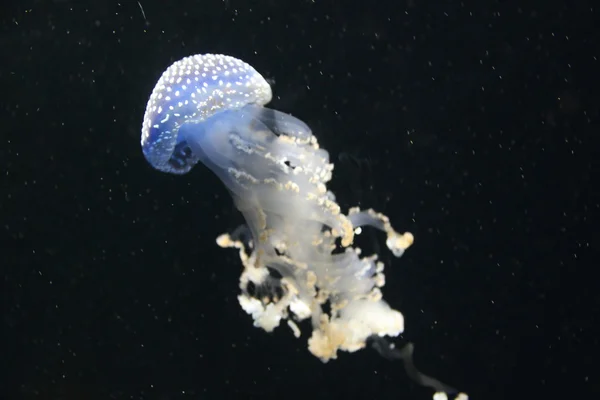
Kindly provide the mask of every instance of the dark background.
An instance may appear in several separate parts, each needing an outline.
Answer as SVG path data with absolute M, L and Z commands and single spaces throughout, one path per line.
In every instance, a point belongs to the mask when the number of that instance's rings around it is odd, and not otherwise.
M 337 165 L 331 185 L 343 208 L 358 204 L 385 212 L 399 230 L 413 231 L 417 242 L 400 261 L 381 250 L 387 264 L 386 300 L 406 315 L 406 339 L 416 343 L 416 364 L 425 372 L 470 393 L 472 399 L 583 398 L 599 391 L 597 263 L 599 197 L 597 193 L 600 48 L 598 6 L 574 1 L 364 1 L 316 0 L 76 1 L 16 1 L 0 9 L 0 214 L 3 317 L 2 398 L 12 399 L 429 399 L 431 393 L 408 380 L 400 364 L 386 361 L 370 350 L 345 355 L 325 365 L 308 354 L 305 335 L 298 341 L 284 325 L 270 335 L 252 327 L 251 318 L 241 311 L 236 299 L 240 263 L 235 252 L 217 248 L 214 239 L 242 222 L 221 183 L 202 166 L 179 178 L 153 170 L 142 157 L 139 143 L 142 117 L 149 93 L 164 69 L 175 60 L 196 53 L 225 53 L 245 60 L 274 82 L 272 107 L 295 114 L 310 125 Z

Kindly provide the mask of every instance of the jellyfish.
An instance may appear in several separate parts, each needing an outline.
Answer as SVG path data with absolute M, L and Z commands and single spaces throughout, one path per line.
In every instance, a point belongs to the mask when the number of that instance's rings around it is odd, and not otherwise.
M 387 248 L 398 258 L 413 242 L 413 234 L 396 232 L 386 216 L 371 209 L 352 208 L 343 213 L 333 193 L 326 188 L 334 167 L 308 126 L 298 118 L 264 106 L 272 99 L 272 91 L 268 82 L 249 64 L 228 55 L 205 54 L 186 57 L 169 66 L 157 82 L 148 101 L 142 125 L 141 145 L 144 156 L 155 169 L 172 174 L 185 174 L 200 161 L 223 181 L 246 223 L 234 231 L 219 236 L 216 241 L 219 246 L 237 249 L 243 266 L 239 282 L 239 304 L 252 317 L 255 325 L 270 333 L 284 320 L 297 338 L 302 334 L 297 322 L 310 319 L 311 330 L 307 350 L 324 362 L 335 359 L 340 351 L 353 352 L 365 348 L 370 341 L 377 351 L 386 357 L 402 359 L 409 375 L 421 384 L 433 387 L 439 400 L 449 393 L 457 394 L 456 399 L 467 399 L 465 395 L 417 371 L 412 364 L 412 347 L 397 350 L 384 338 L 398 336 L 404 331 L 404 317 L 383 299 L 381 288 L 385 285 L 384 267 L 377 254 L 362 256 L 361 249 L 354 245 L 354 237 L 367 226 L 385 232 Z

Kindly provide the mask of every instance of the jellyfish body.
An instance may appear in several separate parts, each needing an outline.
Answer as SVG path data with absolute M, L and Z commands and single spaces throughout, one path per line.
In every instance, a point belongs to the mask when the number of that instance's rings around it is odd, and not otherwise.
M 398 336 L 404 329 L 403 315 L 384 302 L 380 288 L 384 285 L 383 264 L 377 260 L 377 254 L 362 258 L 360 249 L 352 246 L 354 235 L 367 225 L 385 232 L 387 246 L 397 258 L 413 243 L 411 233 L 398 234 L 385 215 L 369 210 L 350 209 L 347 215 L 343 213 L 325 184 L 331 179 L 333 167 L 325 150 L 320 148 L 309 127 L 293 116 L 264 107 L 272 97 L 271 87 L 252 66 L 230 56 L 205 54 L 188 57 L 174 63 L 161 76 L 149 99 L 143 123 L 141 144 L 144 155 L 151 165 L 162 171 L 178 174 L 187 173 L 198 161 L 210 168 L 228 188 L 237 207 L 245 218 L 246 226 L 231 234 L 223 234 L 216 240 L 220 246 L 238 248 L 244 268 L 240 278 L 240 306 L 254 318 L 254 325 L 270 332 L 285 319 L 296 336 L 301 336 L 295 321 L 311 318 L 312 333 L 308 341 L 309 350 L 324 362 L 336 358 L 338 351 L 355 351 L 365 347 L 369 337 Z

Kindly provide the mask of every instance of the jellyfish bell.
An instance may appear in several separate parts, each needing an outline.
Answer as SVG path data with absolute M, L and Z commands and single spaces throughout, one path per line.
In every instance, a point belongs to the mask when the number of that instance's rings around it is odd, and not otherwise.
M 256 70 L 246 63 L 230 56 L 206 54 L 187 57 L 176 62 L 166 69 L 155 86 L 147 104 L 143 121 L 141 142 L 143 153 L 150 164 L 161 171 L 175 173 L 187 173 L 199 159 L 192 152 L 186 140 L 194 136 L 185 135 L 187 127 L 195 127 L 200 131 L 207 127 L 205 123 L 207 119 L 227 110 L 238 110 L 248 104 L 264 105 L 271 100 L 272 94 L 270 86 Z M 181 160 L 181 151 L 189 153 L 189 158 Z
M 344 214 L 326 185 L 332 177 L 333 165 L 326 150 L 320 148 L 316 138 L 306 124 L 293 116 L 265 107 L 272 97 L 271 86 L 257 71 L 245 62 L 226 55 L 205 54 L 187 57 L 174 63 L 162 74 L 150 96 L 143 121 L 141 143 L 144 156 L 153 167 L 164 172 L 184 175 L 199 162 L 211 169 L 227 187 L 246 222 L 244 227 L 216 238 L 218 246 L 237 248 L 244 268 L 240 278 L 239 305 L 253 318 L 255 326 L 272 332 L 284 319 L 297 337 L 302 334 L 295 322 L 310 319 L 312 330 L 308 343 L 309 351 L 324 362 L 335 359 L 339 351 L 353 352 L 362 349 L 374 338 L 397 337 L 404 329 L 404 317 L 383 299 L 381 288 L 385 285 L 384 268 L 377 255 L 362 256 L 359 248 L 353 246 L 354 235 L 367 225 L 385 233 L 387 247 L 398 258 L 413 242 L 413 234 L 396 232 L 385 215 L 371 210 L 351 209 Z M 408 352 L 401 353 L 377 340 L 374 348 L 387 358 L 401 358 L 408 367 L 413 362 Z M 433 387 L 438 392 L 450 392 L 449 387 L 408 368 L 417 382 Z

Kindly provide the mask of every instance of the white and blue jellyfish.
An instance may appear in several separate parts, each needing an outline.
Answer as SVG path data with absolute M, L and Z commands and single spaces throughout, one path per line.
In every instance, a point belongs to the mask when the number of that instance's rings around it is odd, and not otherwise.
M 434 388 L 436 399 L 447 399 L 447 392 L 462 400 L 468 397 L 417 371 L 412 364 L 412 344 L 397 350 L 383 338 L 397 336 L 404 331 L 404 317 L 384 301 L 381 290 L 385 283 L 384 267 L 375 254 L 361 258 L 361 250 L 353 245 L 353 240 L 363 226 L 371 226 L 387 234 L 386 245 L 397 258 L 414 242 L 412 233 L 396 233 L 385 214 L 352 208 L 345 215 L 326 185 L 332 177 L 333 165 L 326 150 L 322 149 L 306 124 L 293 116 L 265 107 L 272 97 L 271 86 L 252 66 L 232 56 L 205 54 L 187 57 L 175 62 L 162 74 L 150 96 L 143 120 L 141 144 L 144 155 L 153 167 L 164 172 L 184 175 L 199 161 L 214 172 L 227 187 L 246 224 L 232 233 L 218 236 L 218 246 L 237 248 L 244 268 L 240 278 L 239 304 L 253 318 L 255 326 L 270 332 L 284 320 L 298 338 L 301 333 L 296 321 L 311 319 L 312 331 L 308 343 L 309 351 L 324 362 L 335 359 L 339 351 L 353 352 L 366 347 L 368 342 L 386 357 L 402 359 L 409 375 L 419 383 Z

